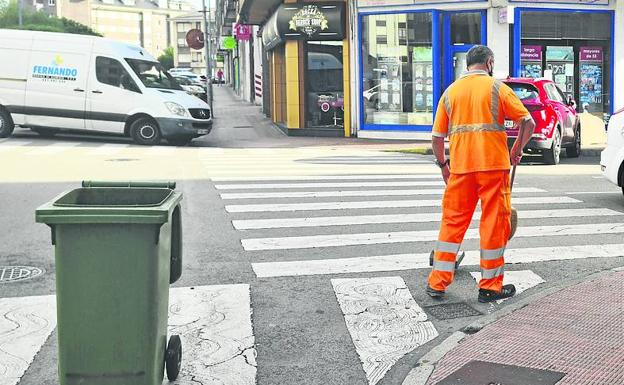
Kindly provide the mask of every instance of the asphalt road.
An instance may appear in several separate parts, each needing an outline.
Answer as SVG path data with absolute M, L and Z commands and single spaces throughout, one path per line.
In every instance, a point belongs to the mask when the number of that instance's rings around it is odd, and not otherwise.
M 262 180 L 248 180 L 263 176 L 261 171 L 242 180 L 224 181 L 196 178 L 179 181 L 177 189 L 183 193 L 184 253 L 183 277 L 173 286 L 180 288 L 222 285 L 249 285 L 255 354 L 256 382 L 260 384 L 366 384 L 378 381 L 373 369 L 384 370 L 378 384 L 400 384 L 419 357 L 450 334 L 484 315 L 490 314 L 549 287 L 601 271 L 624 265 L 621 253 L 596 258 L 592 250 L 622 243 L 624 199 L 620 190 L 600 177 L 599 173 L 559 175 L 555 167 L 542 166 L 527 159 L 518 178 L 513 200 L 526 202 L 516 205 L 520 212 L 532 212 L 535 218 L 521 219 L 520 226 L 532 229 L 512 240 L 507 248 L 515 251 L 506 271 L 530 271 L 544 282 L 501 304 L 478 304 L 474 278 L 469 274 L 479 270 L 473 262 L 461 267 L 446 303 L 463 302 L 481 314 L 445 320 L 437 319 L 427 307 L 438 304 L 423 293 L 429 269 L 423 256 L 429 253 L 435 242 L 428 232 L 437 232 L 437 220 L 380 220 L 378 216 L 439 215 L 440 184 L 426 156 L 401 156 L 385 153 L 329 157 L 319 152 L 319 157 L 309 156 L 292 164 L 288 178 L 267 177 Z M 34 209 L 60 193 L 78 186 L 78 180 L 61 183 L 2 183 L 3 204 L 0 208 L 0 261 L 2 266 L 33 266 L 46 271 L 39 277 L 0 285 L 0 298 L 20 298 L 55 294 L 55 267 L 49 227 L 34 222 Z M 408 325 L 387 310 L 374 312 L 370 305 L 364 306 L 365 320 L 357 319 L 359 312 L 346 316 L 348 295 L 339 287 L 353 283 L 362 303 L 379 301 L 386 294 L 383 288 L 393 286 L 387 277 L 400 277 L 417 307 L 411 309 L 425 309 L 426 322 L 433 324 L 435 335 L 415 337 Z M 51 333 L 18 384 L 57 384 L 56 363 L 56 332 Z M 329 171 L 366 164 L 372 172 L 328 177 L 323 176 L 296 178 L 297 167 L 319 163 Z M 376 330 L 393 343 L 380 344 L 400 352 L 374 358 L 374 342 L 356 340 L 366 331 Z M 208 365 L 195 383 L 208 384 L 215 374 Z M 332 202 L 373 202 L 354 207 L 321 207 Z M 581 166 L 598 164 L 597 157 L 563 161 Z M 548 248 L 555 251 L 530 263 L 531 252 Z M 465 240 L 464 250 L 478 250 L 478 239 Z M 232 372 L 223 374 L 222 383 L 236 383 Z M 380 256 L 391 258 L 390 263 L 364 259 Z M 191 355 L 185 357 L 185 366 L 202 357 Z M 398 171 L 403 176 L 394 178 L 368 175 L 393 174 Z M 565 213 L 596 208 L 567 218 Z M 399 201 L 413 201 L 407 207 L 394 207 Z M 159 174 L 153 170 L 146 170 L 142 177 Z M 54 165 L 40 164 L 53 174 Z M 319 219 L 323 225 L 304 224 Z M 559 213 L 546 218 L 545 210 Z M 138 148 L 134 157 L 142 158 L 142 150 Z M 193 383 L 182 377 L 177 384 Z M 283 206 L 308 203 L 313 206 Z M 331 222 L 340 216 L 343 224 Z M 412 259 L 397 258 L 410 253 Z M 336 269 L 353 269 L 337 274 Z M 322 261 L 311 267 L 308 261 Z M 410 166 L 413 174 L 403 172 Z M 251 222 L 262 219 L 277 221 Z

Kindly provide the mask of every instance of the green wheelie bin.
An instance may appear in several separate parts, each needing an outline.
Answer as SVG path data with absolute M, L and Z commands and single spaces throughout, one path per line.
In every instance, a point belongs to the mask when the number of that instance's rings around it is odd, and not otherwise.
M 66 192 L 36 210 L 36 221 L 50 226 L 55 253 L 56 287 L 59 357 L 58 368 L 61 385 L 161 385 L 166 367 L 168 380 L 175 380 L 180 370 L 182 348 L 179 336 L 172 336 L 167 343 L 167 329 L 169 285 L 180 278 L 182 256 L 181 193 L 175 190 L 175 183 L 141 182 L 85 182 L 79 188 Z

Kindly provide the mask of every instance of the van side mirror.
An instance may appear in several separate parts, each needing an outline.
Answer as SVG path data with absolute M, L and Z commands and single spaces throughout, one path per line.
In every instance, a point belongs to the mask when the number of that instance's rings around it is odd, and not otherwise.
M 571 107 L 576 107 L 576 103 L 572 96 L 568 95 L 570 96 L 567 96 L 566 104 Z

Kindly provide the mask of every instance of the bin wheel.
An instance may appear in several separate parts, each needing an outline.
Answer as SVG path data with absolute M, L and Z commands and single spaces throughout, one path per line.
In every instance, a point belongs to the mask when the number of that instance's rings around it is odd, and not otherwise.
M 179 374 L 181 366 L 182 356 L 182 346 L 180 337 L 178 335 L 174 335 L 170 337 L 168 345 L 166 350 L 165 361 L 167 377 L 170 381 L 176 380 Z

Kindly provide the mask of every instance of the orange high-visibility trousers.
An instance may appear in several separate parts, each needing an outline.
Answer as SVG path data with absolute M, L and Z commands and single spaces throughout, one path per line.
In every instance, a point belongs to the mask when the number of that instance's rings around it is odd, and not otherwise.
M 454 277 L 455 261 L 465 234 L 471 222 L 477 203 L 481 201 L 480 240 L 481 256 L 480 265 L 482 278 L 478 284 L 481 289 L 500 291 L 502 287 L 504 271 L 504 253 L 510 234 L 511 197 L 509 175 L 508 169 L 498 171 L 475 172 L 463 174 L 451 174 L 443 197 L 443 212 L 442 221 L 434 255 L 433 269 L 429 276 L 429 285 L 432 289 L 444 291 L 452 282 Z

